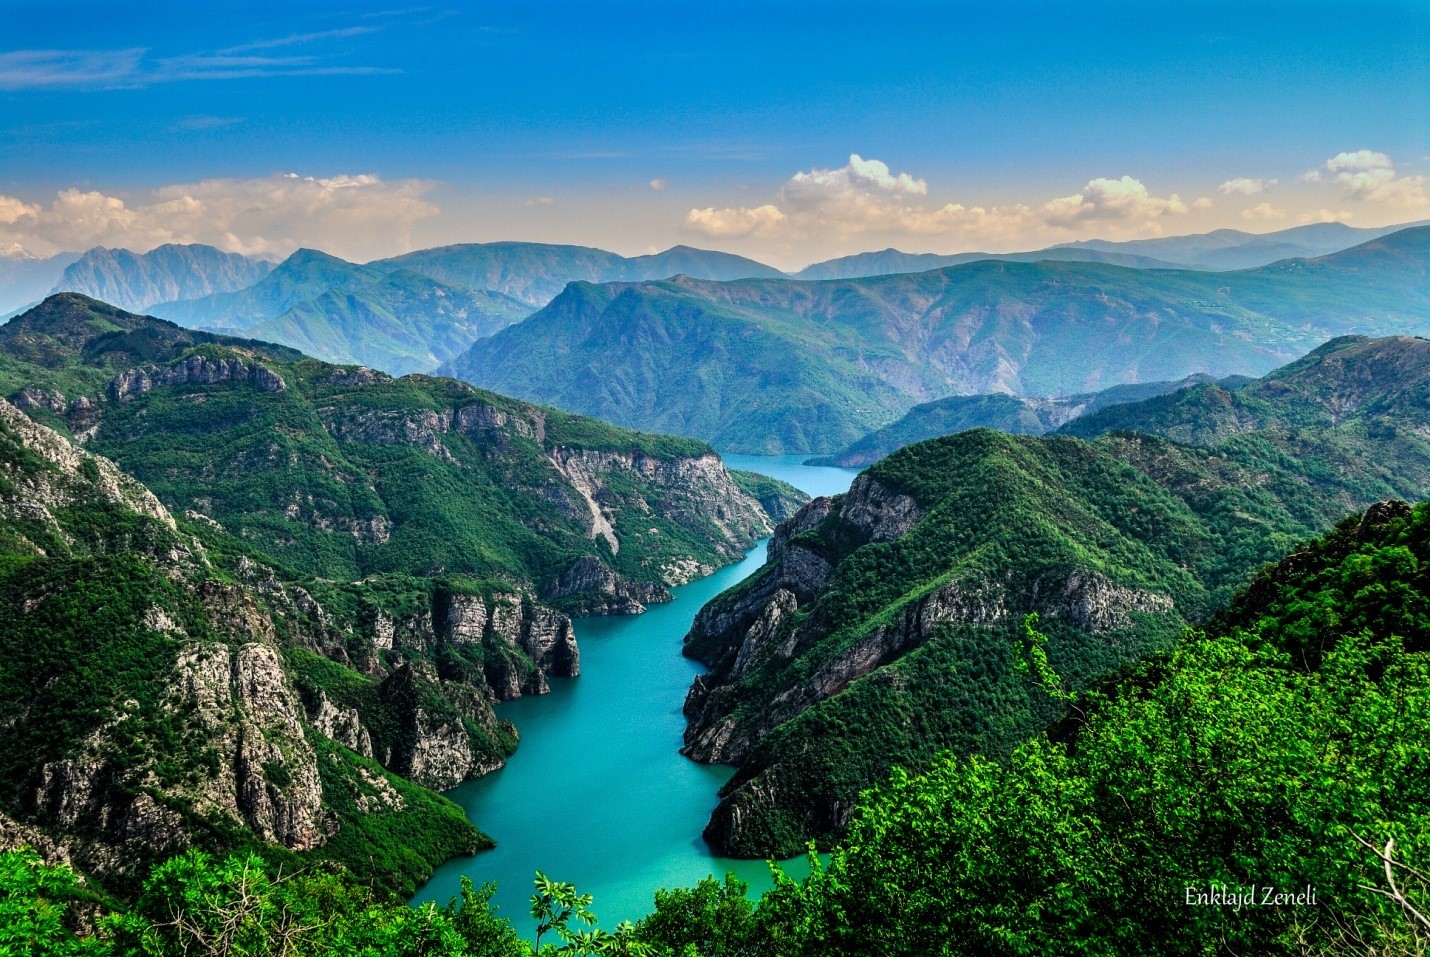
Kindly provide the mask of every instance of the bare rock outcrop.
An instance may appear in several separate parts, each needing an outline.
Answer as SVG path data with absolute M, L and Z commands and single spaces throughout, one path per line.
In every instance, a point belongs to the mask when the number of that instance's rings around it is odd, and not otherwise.
M 115 402 L 127 402 L 158 387 L 192 384 L 246 383 L 263 392 L 278 392 L 286 390 L 286 383 L 278 374 L 260 363 L 235 357 L 212 357 L 201 355 L 192 355 L 168 367 L 150 366 L 128 370 L 118 375 L 108 383 L 105 390 L 108 397 Z

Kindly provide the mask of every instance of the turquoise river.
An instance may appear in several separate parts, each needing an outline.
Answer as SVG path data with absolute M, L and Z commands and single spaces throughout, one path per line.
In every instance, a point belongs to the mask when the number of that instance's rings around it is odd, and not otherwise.
M 649 913 L 656 888 L 692 885 L 706 875 L 735 871 L 757 893 L 771 884 L 765 863 L 714 858 L 700 835 L 731 768 L 699 765 L 679 755 L 684 725 L 681 708 L 688 687 L 702 666 L 680 655 L 681 642 L 698 610 L 711 598 L 756 571 L 765 562 L 763 541 L 740 562 L 674 591 L 675 601 L 652 607 L 643 615 L 579 619 L 574 624 L 581 651 L 581 677 L 553 680 L 551 693 L 500 705 L 498 713 L 516 724 L 522 741 L 505 768 L 447 793 L 498 844 L 495 849 L 445 862 L 411 901 L 444 903 L 457 894 L 461 877 L 499 884 L 494 901 L 520 932 L 530 933 L 529 900 L 536 869 L 594 895 L 593 909 L 605 929 Z M 726 456 L 727 466 L 775 476 L 811 495 L 835 494 L 848 488 L 855 471 L 800 465 L 801 456 Z M 787 870 L 803 875 L 802 861 L 794 861 Z

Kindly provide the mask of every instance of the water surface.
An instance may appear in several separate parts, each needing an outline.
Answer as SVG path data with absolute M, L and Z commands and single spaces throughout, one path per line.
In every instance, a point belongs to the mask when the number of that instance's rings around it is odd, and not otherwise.
M 640 615 L 579 619 L 574 623 L 582 657 L 582 675 L 576 679 L 553 679 L 551 693 L 499 705 L 497 714 L 514 722 L 521 735 L 520 747 L 504 769 L 447 793 L 498 844 L 495 849 L 445 863 L 412 900 L 445 902 L 456 894 L 463 874 L 477 883 L 499 882 L 495 903 L 521 932 L 530 931 L 528 904 L 536 869 L 594 895 L 594 910 L 604 928 L 649 913 L 656 888 L 692 885 L 705 876 L 733 871 L 759 892 L 771 884 L 765 863 L 714 858 L 700 835 L 731 768 L 699 765 L 678 754 L 684 728 L 681 706 L 690 683 L 703 667 L 680 655 L 681 642 L 696 612 L 710 599 L 755 571 L 765 562 L 763 541 L 741 562 L 674 591 L 675 600 Z M 835 494 L 847 488 L 855 471 L 802 465 L 803 456 L 726 456 L 727 465 L 777 477 L 812 495 Z M 802 875 L 798 860 L 785 869 Z

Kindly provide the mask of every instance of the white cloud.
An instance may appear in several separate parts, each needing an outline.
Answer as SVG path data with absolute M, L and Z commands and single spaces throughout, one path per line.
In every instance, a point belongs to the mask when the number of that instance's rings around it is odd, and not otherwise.
M 668 186 L 668 181 L 664 178 L 655 178 L 649 181 L 649 188 L 653 191 L 664 191 Z
M 1363 171 L 1377 169 L 1392 169 L 1393 165 L 1387 154 L 1364 149 L 1352 152 L 1341 152 L 1324 163 L 1327 170 L 1334 173 Z
M 1241 213 L 1242 218 L 1251 221 L 1273 221 L 1285 219 L 1287 214 L 1286 210 L 1273 207 L 1269 202 L 1262 202 L 1254 207 L 1243 209 Z
M 850 185 L 873 188 L 894 194 L 927 195 L 927 185 L 924 180 L 915 178 L 907 173 L 892 174 L 888 166 L 880 160 L 865 160 L 857 154 L 851 154 L 847 165 L 837 170 L 816 170 L 805 173 L 797 173 L 792 179 L 791 184 L 819 189 L 844 189 Z
M 1277 179 L 1237 177 L 1224 182 L 1218 187 L 1218 191 L 1225 195 L 1239 195 L 1250 196 L 1258 194 L 1277 184 Z
M 1317 170 L 1311 170 L 1304 173 L 1299 177 L 1299 181 L 1305 183 L 1318 183 L 1322 181 L 1321 173 Z
M 713 238 L 728 238 L 752 236 L 766 236 L 774 234 L 787 217 L 777 206 L 768 204 L 753 208 L 744 207 L 718 209 L 711 207 L 689 210 L 685 222 L 686 227 L 701 235 Z
M 164 243 L 208 243 L 230 251 L 284 255 L 301 246 L 317 246 L 345 258 L 362 260 L 411 248 L 411 230 L 415 223 L 440 211 L 424 198 L 434 184 L 419 180 L 385 181 L 372 173 L 318 178 L 290 173 L 250 179 L 215 179 L 163 187 L 138 196 L 119 197 L 94 190 L 62 189 L 47 206 L 0 195 L 0 244 L 19 243 L 39 256 L 100 245 L 119 246 L 142 251 Z
M 711 238 L 755 237 L 785 241 L 837 241 L 867 235 L 880 242 L 937 237 L 990 248 L 1064 237 L 1069 231 L 1098 226 L 1101 232 L 1129 235 L 1160 234 L 1160 218 L 1212 207 L 1212 201 L 1204 196 L 1189 204 L 1176 195 L 1156 197 L 1136 178 L 1093 179 L 1077 194 L 1054 199 L 1037 208 L 1019 202 L 993 206 L 927 203 L 928 182 L 907 172 L 894 173 L 886 163 L 852 154 L 844 167 L 797 172 L 782 186 L 773 202 L 752 206 L 694 209 L 687 213 L 684 226 L 689 231 Z
M 1430 200 L 1425 191 L 1425 177 L 1421 175 L 1397 175 L 1392 161 L 1387 154 L 1365 149 L 1340 153 L 1325 162 L 1324 168 L 1343 189 L 1345 198 L 1358 201 L 1376 203 L 1400 209 L 1420 209 L 1430 206 Z
M 933 207 L 920 201 L 928 192 L 927 182 L 906 172 L 894 173 L 884 162 L 852 154 L 844 167 L 796 172 L 780 189 L 776 202 L 753 207 L 692 209 L 686 216 L 685 228 L 704 236 L 714 238 L 750 236 L 791 240 L 845 238 L 863 234 L 930 236 L 960 234 L 993 240 L 1010 237 L 1031 220 L 1031 211 L 1023 205 L 988 208 L 951 203 Z
M 1342 222 L 1353 217 L 1353 213 L 1349 211 L 1341 211 L 1337 212 L 1322 208 L 1316 211 L 1304 213 L 1298 217 L 1299 223 L 1304 224 L 1328 222 Z
M 1040 207 L 1045 223 L 1055 228 L 1070 229 L 1092 222 L 1141 221 L 1134 224 L 1149 232 L 1160 232 L 1155 220 L 1167 213 L 1179 214 L 1187 212 L 1189 207 L 1174 193 L 1164 198 L 1153 196 L 1142 182 L 1125 174 L 1117 180 L 1102 178 L 1091 180 L 1080 193 L 1051 200 Z
M 1212 208 L 1214 204 L 1212 199 L 1208 197 L 1199 197 L 1192 202 L 1191 208 L 1199 210 L 1208 209 Z
M 24 219 L 32 219 L 40 213 L 40 207 L 31 204 L 27 204 L 16 198 L 0 195 L 0 225 L 9 225 L 17 223 Z
M 550 196 L 539 196 L 528 199 L 523 204 L 525 208 L 533 208 L 554 205 L 554 198 Z

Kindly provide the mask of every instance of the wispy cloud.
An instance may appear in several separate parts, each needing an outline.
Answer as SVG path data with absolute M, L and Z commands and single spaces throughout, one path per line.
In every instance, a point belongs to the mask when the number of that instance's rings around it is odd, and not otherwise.
M 107 86 L 127 83 L 140 69 L 146 50 L 141 47 L 107 51 L 85 50 L 23 50 L 0 53 L 0 90 L 40 89 L 82 86 Z
M 276 57 L 217 54 L 200 54 L 160 59 L 152 71 L 137 78 L 143 84 L 152 83 L 203 80 L 225 80 L 270 77 L 355 75 L 382 75 L 400 73 L 397 69 L 365 66 L 324 65 L 318 58 L 295 56 Z
M 384 28 L 377 26 L 354 26 L 323 31 L 289 35 L 284 37 L 250 42 L 216 51 L 221 54 L 234 54 L 285 47 L 333 39 L 340 39 L 377 32 Z
M 189 115 L 181 118 L 172 124 L 170 129 L 174 131 L 201 131 L 235 125 L 244 122 L 242 117 L 223 117 L 208 115 Z
M 1218 186 L 1218 191 L 1225 195 L 1240 195 L 1249 196 L 1256 195 L 1276 185 L 1278 181 L 1273 178 L 1259 178 L 1237 177 L 1227 180 Z
M 215 51 L 154 58 L 148 49 L 139 47 L 116 50 L 19 50 L 0 53 L 0 90 L 137 88 L 161 83 L 279 77 L 353 75 L 385 75 L 403 72 L 393 68 L 339 62 L 329 55 L 267 55 L 259 52 L 341 39 L 376 32 L 381 26 L 357 26 L 258 40 Z

